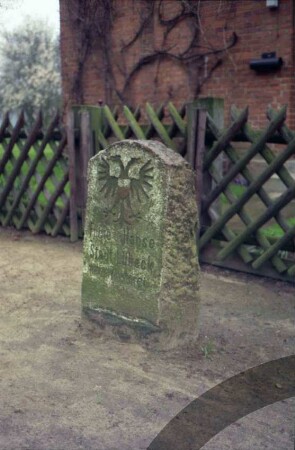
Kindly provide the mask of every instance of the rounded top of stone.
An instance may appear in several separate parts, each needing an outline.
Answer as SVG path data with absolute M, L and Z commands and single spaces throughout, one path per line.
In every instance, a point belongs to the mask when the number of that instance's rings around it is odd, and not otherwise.
M 190 166 L 185 159 L 175 151 L 167 147 L 160 142 L 151 140 L 126 140 L 119 141 L 112 144 L 103 151 L 107 151 L 106 152 L 117 147 L 127 150 L 140 147 L 145 150 L 152 154 L 156 157 L 160 158 L 165 164 L 173 166 L 179 166 L 183 165 Z M 94 157 L 95 159 L 99 154 Z

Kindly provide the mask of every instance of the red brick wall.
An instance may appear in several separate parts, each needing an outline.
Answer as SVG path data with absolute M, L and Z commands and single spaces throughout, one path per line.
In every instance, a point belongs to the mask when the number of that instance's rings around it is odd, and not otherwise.
M 257 126 L 263 126 L 265 122 L 265 111 L 268 106 L 276 108 L 284 104 L 288 104 L 289 116 L 295 126 L 294 107 L 294 102 L 292 98 L 292 91 L 294 91 L 294 43 L 293 2 L 288 0 L 279 0 L 279 8 L 275 10 L 269 10 L 266 6 L 266 1 L 247 1 L 237 2 L 232 13 L 232 18 L 227 23 L 227 32 L 236 31 L 239 40 L 236 46 L 230 50 L 228 57 L 223 65 L 215 72 L 214 77 L 205 85 L 204 90 L 206 95 L 226 98 L 227 111 L 232 103 L 240 107 L 250 105 L 250 116 Z M 259 58 L 262 52 L 276 51 L 277 55 L 283 58 L 284 64 L 281 71 L 259 74 L 249 68 L 249 60 Z M 214 17 L 213 2 L 207 2 L 206 10 L 203 14 L 205 24 L 204 27 L 210 27 L 210 17 Z M 216 39 L 220 39 L 223 31 L 217 27 Z M 213 31 L 211 27 L 211 36 Z
M 226 121 L 228 121 L 230 108 L 233 104 L 241 108 L 249 105 L 251 122 L 260 128 L 266 124 L 265 112 L 268 106 L 276 108 L 288 103 L 288 120 L 290 125 L 295 127 L 294 43 L 294 9 L 292 0 L 279 0 L 279 8 L 274 10 L 267 8 L 265 0 L 194 0 L 198 4 L 199 18 L 199 51 L 204 52 L 224 47 L 235 31 L 238 38 L 236 45 L 222 54 L 222 63 L 202 85 L 201 90 L 197 95 L 201 97 L 211 96 L 225 98 Z M 202 60 L 201 64 L 186 66 L 175 60 L 167 60 L 146 65 L 133 77 L 129 86 L 124 93 L 124 101 L 133 106 L 149 101 L 155 105 L 172 100 L 175 104 L 180 105 L 196 98 L 196 80 L 203 81 L 220 55 L 211 54 Z M 122 52 L 122 46 L 131 40 L 137 30 L 144 15 L 148 13 L 151 2 L 140 0 L 114 0 L 115 12 L 110 36 L 112 68 L 117 90 L 122 94 L 126 73 L 129 74 L 141 56 L 145 56 L 162 47 L 163 31 L 156 14 L 143 34 L 132 46 Z M 82 71 L 81 83 L 84 104 L 96 104 L 100 101 L 113 104 L 121 104 L 119 99 L 105 69 L 105 61 L 101 42 L 98 38 L 93 44 Z M 65 107 L 78 101 L 73 92 L 73 81 L 77 70 L 77 50 L 81 44 L 75 28 L 69 18 L 69 0 L 60 0 L 61 16 L 61 43 L 63 88 Z M 193 23 L 185 19 L 169 34 L 165 45 L 176 55 L 184 50 L 193 32 Z M 276 51 L 277 55 L 283 58 L 284 64 L 280 71 L 258 74 L 249 68 L 249 61 L 260 57 L 262 52 Z M 179 2 L 172 0 L 165 0 L 163 12 L 165 19 L 172 18 L 179 10 Z

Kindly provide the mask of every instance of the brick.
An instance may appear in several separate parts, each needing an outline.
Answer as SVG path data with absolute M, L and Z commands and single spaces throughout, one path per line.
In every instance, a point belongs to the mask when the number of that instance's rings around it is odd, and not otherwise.
M 239 38 L 236 46 L 224 54 L 223 64 L 214 71 L 213 76 L 202 85 L 201 96 L 209 96 L 224 97 L 227 116 L 231 105 L 236 104 L 240 107 L 251 104 L 251 120 L 254 125 L 266 123 L 265 111 L 270 103 L 279 107 L 285 103 L 289 104 L 288 118 L 295 127 L 295 104 L 294 51 L 294 26 L 293 22 L 294 8 L 292 0 L 281 1 L 279 9 L 272 11 L 267 8 L 264 1 L 249 0 L 242 2 L 223 2 L 203 1 L 199 4 L 201 27 L 199 44 L 204 46 L 203 51 L 208 47 L 221 48 L 224 44 L 224 38 L 229 38 L 234 30 Z M 203 78 L 206 68 L 196 64 L 187 69 L 183 67 L 176 61 L 169 60 L 147 65 L 135 75 L 125 95 L 126 101 L 134 106 L 141 105 L 148 101 L 156 105 L 172 100 L 179 105 L 193 99 L 198 79 Z M 148 9 L 147 2 L 130 0 L 114 0 L 115 13 L 110 37 L 112 44 L 111 56 L 113 73 L 116 80 L 117 89 L 122 89 L 124 78 L 118 67 L 122 62 L 121 45 L 130 41 L 138 29 L 144 13 Z M 60 0 L 62 72 L 64 103 L 68 105 L 75 103 L 72 87 L 75 74 L 78 70 L 76 50 L 79 46 L 79 35 L 69 19 L 67 0 Z M 84 66 L 82 83 L 84 100 L 95 105 L 101 99 L 105 102 L 109 97 L 104 65 L 105 63 L 101 43 L 98 39 L 93 45 L 92 52 Z M 141 57 L 161 48 L 163 41 L 163 31 L 155 14 L 153 22 L 138 42 L 130 49 L 124 52 L 127 73 Z M 249 68 L 249 60 L 260 57 L 262 52 L 275 51 L 285 62 L 280 72 L 257 74 Z M 182 51 L 186 46 L 193 30 L 191 21 L 182 21 L 167 37 L 166 46 L 174 53 Z M 163 14 L 166 19 L 170 19 L 176 15 L 180 9 L 179 1 L 163 2 Z M 207 62 L 207 72 L 215 60 L 215 56 L 209 56 Z M 111 98 L 113 104 L 120 104 L 118 97 L 112 91 Z M 156 74 L 159 82 L 155 83 Z M 190 0 L 196 3 L 200 0 Z

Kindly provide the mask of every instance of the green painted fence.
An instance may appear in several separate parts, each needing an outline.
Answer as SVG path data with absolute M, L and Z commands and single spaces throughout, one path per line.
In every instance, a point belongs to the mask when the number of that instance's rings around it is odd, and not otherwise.
M 38 114 L 35 122 L 29 131 L 26 127 L 24 113 L 22 112 L 13 126 L 10 121 L 8 114 L 5 115 L 0 126 L 0 222 L 2 226 L 13 226 L 18 229 L 27 228 L 36 233 L 43 231 L 53 236 L 60 234 L 70 235 L 69 210 L 69 203 L 70 193 L 68 160 L 63 153 L 66 146 L 66 134 L 61 129 L 58 114 L 54 117 L 48 127 L 43 128 L 42 113 Z
M 89 158 L 113 142 L 124 139 L 156 139 L 179 153 L 192 165 L 196 172 L 197 199 L 200 213 L 199 248 L 201 262 L 291 281 L 295 274 L 295 180 L 290 167 L 295 165 L 295 133 L 286 126 L 286 107 L 277 112 L 267 111 L 268 125 L 264 130 L 253 130 L 249 123 L 249 112 L 247 108 L 241 111 L 233 109 L 231 123 L 225 129 L 223 115 L 223 101 L 219 99 L 202 99 L 177 109 L 172 103 L 156 109 L 149 104 L 134 111 L 127 107 L 112 110 L 107 105 L 100 107 L 75 106 L 67 115 L 65 128 L 61 126 L 57 115 L 45 130 L 40 113 L 29 133 L 26 129 L 24 115 L 20 115 L 15 125 L 11 125 L 7 114 L 0 125 L 0 222 L 2 226 L 12 225 L 19 229 L 28 228 L 35 233 L 42 231 L 52 235 L 65 234 L 74 241 L 83 236 L 87 189 L 87 166 Z

